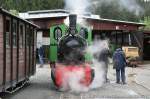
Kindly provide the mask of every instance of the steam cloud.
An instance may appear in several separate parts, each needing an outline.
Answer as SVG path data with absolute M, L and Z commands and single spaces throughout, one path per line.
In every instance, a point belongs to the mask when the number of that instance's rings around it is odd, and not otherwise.
M 105 61 L 101 61 L 101 63 L 98 58 L 100 57 L 94 57 L 96 54 L 96 56 L 100 56 L 100 54 L 102 54 L 104 50 L 109 50 L 109 45 L 108 40 L 95 40 L 91 46 L 87 47 L 86 51 L 92 55 L 93 57 L 92 64 L 93 62 L 93 68 L 95 72 L 95 76 L 93 81 L 91 85 L 90 84 L 90 89 L 97 88 L 101 87 L 105 81 L 106 80 L 105 77 L 104 78 L 106 72 L 105 71 L 106 67 L 105 65 Z
M 98 88 L 102 86 L 105 81 L 104 74 L 105 76 L 105 62 L 99 62 L 97 58 L 96 57 L 93 57 L 92 63 L 93 67 L 92 67 L 95 71 L 95 76 L 93 81 L 90 86 L 85 86 L 80 83 L 80 80 L 85 76 L 83 70 L 78 71 L 66 72 L 65 73 L 63 81 L 63 86 L 61 90 L 63 91 L 70 90 L 76 92 L 88 91 L 89 89 Z M 96 7 L 101 6 L 102 3 L 110 4 L 116 0 L 73 0 L 65 0 L 65 9 L 66 9 L 75 14 L 80 15 L 84 14 L 86 12 L 90 12 L 92 7 Z M 103 50 L 109 49 L 108 43 L 109 44 L 107 40 L 101 40 L 99 41 L 94 41 L 92 45 L 86 48 L 86 52 L 90 53 L 94 56 L 94 55 L 99 55 L 101 54 Z M 134 12 L 137 16 L 142 10 L 142 8 L 137 4 L 136 0 L 117 0 L 118 6 L 119 4 L 120 9 L 121 9 L 125 8 L 131 12 Z M 67 19 L 65 23 L 69 23 L 68 19 Z M 84 23 L 82 20 L 80 23 Z M 67 80 L 66 78 L 67 76 Z
M 138 4 L 136 0 L 120 0 L 119 5 L 122 6 L 131 12 L 133 12 L 137 15 L 139 15 L 141 11 L 142 12 L 143 11 L 142 7 Z
M 97 58 L 98 57 L 93 57 L 92 64 L 89 65 L 92 65 L 95 72 L 95 76 L 93 80 L 93 81 L 90 86 L 86 86 L 80 83 L 80 80 L 84 78 L 82 77 L 85 77 L 84 70 L 77 71 L 65 72 L 64 78 L 63 81 L 63 88 L 62 86 L 61 91 L 65 91 L 70 90 L 74 92 L 85 92 L 89 90 L 89 89 L 98 88 L 102 86 L 105 81 L 105 76 L 104 78 L 105 72 L 105 62 L 99 62 Z M 95 1 L 94 2 L 91 0 L 73 0 L 75 1 L 69 0 L 65 0 L 66 7 L 64 8 L 70 11 L 74 14 L 81 15 L 91 11 L 90 9 L 93 5 L 98 3 Z M 100 55 L 101 54 L 103 50 L 109 49 L 108 45 L 108 41 L 106 40 L 99 40 L 101 41 L 95 40 L 92 45 L 87 47 L 85 50 L 86 52 L 91 54 L 92 56 L 96 55 Z M 78 18 L 77 20 L 78 22 L 76 23 L 78 23 L 85 26 L 85 21 Z M 69 24 L 69 19 L 68 17 L 65 21 L 66 24 Z
M 63 76 L 63 84 L 61 89 L 59 90 L 62 91 L 69 91 L 78 93 L 81 92 L 86 92 L 90 90 L 91 89 L 99 88 L 100 87 L 104 84 L 105 80 L 104 74 L 105 76 L 105 71 L 106 67 L 105 66 L 105 62 L 99 62 L 97 57 L 93 57 L 92 64 L 90 64 L 94 70 L 95 74 L 94 78 L 91 84 L 89 85 L 91 86 L 87 86 L 79 82 L 85 77 L 84 70 L 85 69 L 81 69 L 77 71 L 76 70 L 74 71 L 65 71 L 64 75 Z M 92 45 L 86 48 L 85 51 L 91 54 L 92 56 L 97 55 L 99 56 L 102 52 L 103 50 L 107 50 L 109 49 L 108 42 L 107 40 L 100 40 L 98 41 L 94 41 Z M 63 68 L 62 66 L 62 70 L 64 70 Z
M 124 8 L 131 12 L 132 12 L 136 15 L 139 15 L 141 11 L 142 12 L 143 12 L 143 8 L 137 3 L 137 0 L 73 0 L 75 1 L 69 0 L 65 0 L 65 9 L 69 10 L 74 13 L 78 14 L 82 14 L 86 12 L 91 12 L 92 10 L 97 8 L 97 7 L 102 5 L 103 3 L 107 4 L 111 4 L 113 2 L 117 3 L 119 8 L 122 9 Z
M 83 79 L 85 75 L 84 76 L 84 71 L 82 68 L 81 70 L 75 71 L 69 71 L 64 73 L 63 80 L 62 89 L 61 87 L 60 91 L 68 91 L 77 93 L 82 92 L 87 92 L 89 89 L 90 88 L 80 83 L 81 79 Z
M 69 0 L 65 0 L 65 9 L 69 10 L 74 13 L 77 14 L 82 14 L 86 12 L 86 10 L 87 12 L 90 6 L 90 0 L 73 0 L 75 1 Z
M 129 11 L 129 12 L 133 12 L 135 15 L 139 15 L 141 11 L 142 12 L 143 12 L 143 8 L 137 3 L 137 0 L 98 0 L 94 1 L 95 3 L 93 4 L 97 7 L 98 6 L 100 6 L 104 3 L 109 5 L 113 3 L 113 2 L 117 3 L 117 4 L 120 9 L 121 10 L 125 9 Z

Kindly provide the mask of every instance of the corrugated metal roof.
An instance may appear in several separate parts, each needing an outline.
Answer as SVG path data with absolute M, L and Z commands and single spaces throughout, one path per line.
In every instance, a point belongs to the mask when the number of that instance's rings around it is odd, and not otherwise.
M 60 17 L 67 17 L 69 14 L 70 13 L 66 10 L 61 9 L 57 9 L 55 10 L 42 10 L 34 11 L 30 11 L 23 13 L 19 13 L 19 16 L 25 19 L 31 19 L 44 18 L 53 18 L 57 17 L 55 18 Z
M 38 14 L 33 13 L 35 14 L 23 13 L 19 13 L 19 16 L 25 19 L 31 19 L 44 18 L 52 18 L 57 17 L 55 18 L 60 17 L 66 17 L 70 14 L 62 13 L 43 13 L 41 14 L 42 13 Z
M 112 22 L 121 23 L 131 24 L 135 25 L 139 25 L 146 26 L 144 25 L 146 24 L 137 22 L 125 21 L 118 20 L 106 19 L 102 18 L 98 19 L 90 18 L 86 18 L 88 19 L 100 21 Z
M 45 18 L 52 18 L 65 17 L 69 16 L 70 12 L 66 10 L 62 9 L 58 9 L 54 10 L 42 10 L 34 11 L 30 11 L 23 13 L 19 13 L 19 16 L 25 19 L 30 19 Z M 95 15 L 88 13 L 86 13 L 82 15 L 79 15 L 80 18 L 84 18 L 87 19 L 101 21 L 112 22 L 121 23 L 130 24 L 144 26 L 146 25 L 143 23 L 134 22 L 126 21 L 116 20 L 108 19 L 100 18 L 99 15 Z
M 57 12 L 61 13 L 59 12 L 65 13 L 69 13 L 69 11 L 62 9 L 56 9 L 54 10 L 42 10 L 32 11 L 28 11 L 29 14 L 33 14 L 42 13 L 59 13 Z

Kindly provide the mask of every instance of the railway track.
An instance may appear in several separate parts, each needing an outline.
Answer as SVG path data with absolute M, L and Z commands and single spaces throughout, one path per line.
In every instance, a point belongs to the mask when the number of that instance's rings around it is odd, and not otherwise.
M 138 84 L 136 80 L 135 79 L 135 78 L 138 74 L 137 73 L 133 73 L 133 74 L 128 75 L 129 79 L 133 81 L 130 81 L 129 86 L 136 92 L 140 95 L 143 96 L 150 96 L 150 89 L 139 83 Z M 145 67 L 141 67 L 138 69 L 147 70 L 149 71 L 150 69 Z M 144 76 L 144 75 L 143 74 L 143 76 Z
M 142 85 L 135 82 L 131 83 L 133 84 L 129 84 L 130 88 L 135 91 L 135 92 L 141 96 L 145 96 L 145 97 L 150 95 L 150 90 Z

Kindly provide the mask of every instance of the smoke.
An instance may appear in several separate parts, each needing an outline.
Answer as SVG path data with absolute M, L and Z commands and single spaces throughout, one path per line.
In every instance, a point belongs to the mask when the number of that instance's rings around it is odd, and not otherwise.
M 90 12 L 95 12 L 91 10 L 95 10 L 97 7 L 102 6 L 103 3 L 107 4 L 111 5 L 109 4 L 115 3 L 117 4 L 119 8 L 123 10 L 124 9 L 129 10 L 127 11 L 132 12 L 136 15 L 139 15 L 142 11 L 143 13 L 143 9 L 137 2 L 137 0 L 73 0 L 75 1 L 69 0 L 65 0 L 65 9 L 69 10 L 71 13 L 79 14 L 83 14 L 87 12 L 92 13 Z
M 122 10 L 126 9 L 127 10 L 130 12 L 132 12 L 136 15 L 138 16 L 138 14 L 139 16 L 142 11 L 142 14 L 144 9 L 138 4 L 137 0 L 97 0 L 93 1 L 96 3 L 92 3 L 95 5 L 93 6 L 94 8 L 92 9 L 96 9 L 98 7 L 104 5 L 102 4 L 106 4 L 110 5 L 114 4 L 118 5 L 119 9 Z
M 103 66 L 105 66 L 104 62 L 100 62 L 96 60 L 98 59 L 93 59 L 93 65 L 94 67 L 93 68 L 95 72 L 95 76 L 93 81 L 90 86 L 90 89 L 100 88 L 104 83 L 106 80 L 104 76 L 105 76 L 105 69 L 104 71 L 105 67 Z
M 87 20 L 85 20 L 80 16 L 77 14 L 77 23 L 81 25 L 81 26 L 85 26 L 83 27 L 90 25 L 85 21 Z M 65 25 L 67 25 L 69 28 L 69 17 L 67 17 L 64 21 Z
M 142 12 L 143 12 L 143 8 L 137 3 L 137 0 L 118 0 L 120 1 L 119 4 L 121 8 L 122 6 L 131 12 L 132 12 L 136 15 L 139 15 L 141 11 Z
M 104 50 L 108 50 L 109 48 L 108 44 L 108 40 L 101 40 L 97 41 L 97 40 L 93 42 L 93 44 L 85 49 L 86 52 L 91 54 L 93 57 L 92 64 L 87 65 L 87 64 L 84 63 L 80 65 L 82 66 L 86 66 L 83 68 L 79 68 L 81 69 L 74 67 L 71 71 L 69 70 L 64 69 L 65 66 L 61 66 L 61 70 L 63 73 L 63 80 L 62 89 L 61 87 L 60 91 L 67 91 L 76 92 L 74 93 L 86 92 L 90 90 L 91 89 L 93 89 L 101 87 L 104 83 L 106 79 L 105 80 L 105 76 L 104 78 L 106 72 L 105 71 L 106 67 L 105 66 L 105 61 L 102 61 L 100 62 L 97 56 L 99 56 Z M 83 80 L 85 76 L 85 73 L 84 68 L 90 65 L 94 71 L 95 75 L 93 80 L 92 83 L 88 86 L 84 85 L 86 84 L 81 83 L 81 80 Z M 73 65 L 76 66 L 78 65 Z
M 87 92 L 89 89 L 89 87 L 88 87 L 80 82 L 82 81 L 80 80 L 84 79 L 85 75 L 84 73 L 84 69 L 82 68 L 78 69 L 76 68 L 71 71 L 69 69 L 69 71 L 65 69 L 62 67 L 61 66 L 61 71 L 65 72 L 61 74 L 64 74 L 62 75 L 63 81 L 61 89 L 58 90 L 63 91 L 68 91 L 78 93 L 83 92 Z M 75 64 L 74 66 L 76 66 Z
M 77 0 L 71 1 L 73 0 L 65 0 L 65 9 L 66 9 L 75 14 L 82 14 L 88 11 L 89 8 L 91 4 L 90 5 L 90 0 Z
M 86 14 L 90 14 L 88 13 L 92 11 L 90 11 L 91 5 L 91 0 L 73 0 L 75 1 L 69 0 L 65 0 L 65 9 L 70 11 L 71 14 L 76 14 L 77 16 L 77 23 L 81 25 L 87 26 L 88 25 L 86 21 L 83 19 L 83 15 Z M 69 18 L 67 17 L 64 22 L 65 24 L 69 26 Z
M 109 62 L 107 60 L 103 61 L 100 61 L 99 56 L 103 54 L 103 52 L 108 51 L 109 49 L 109 45 L 108 40 L 95 40 L 91 46 L 87 47 L 86 51 L 92 55 L 93 57 L 92 64 L 93 62 L 93 68 L 95 72 L 95 76 L 93 81 L 91 85 L 90 84 L 90 89 L 97 88 L 101 87 L 104 83 L 106 81 L 105 74 L 106 76 L 106 72 L 105 72 L 107 68 L 106 65 L 107 63 L 105 62 Z M 107 58 L 108 60 L 108 57 Z

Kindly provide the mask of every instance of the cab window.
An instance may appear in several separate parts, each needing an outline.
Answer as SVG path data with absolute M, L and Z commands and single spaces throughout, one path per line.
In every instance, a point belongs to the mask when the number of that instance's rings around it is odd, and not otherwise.
M 55 40 L 59 40 L 62 36 L 62 31 L 60 27 L 56 27 L 54 30 L 54 38 Z
M 81 28 L 80 31 L 79 35 L 84 38 L 87 39 L 88 37 L 88 30 L 84 28 Z

